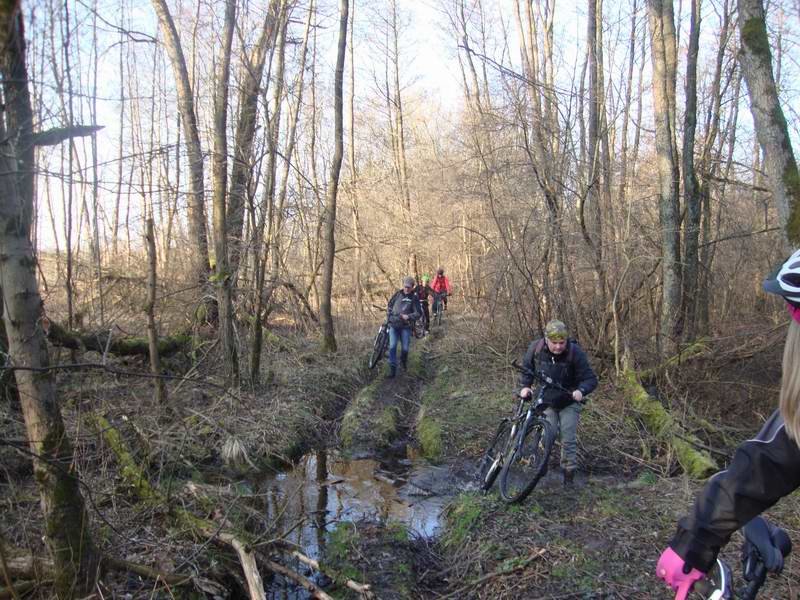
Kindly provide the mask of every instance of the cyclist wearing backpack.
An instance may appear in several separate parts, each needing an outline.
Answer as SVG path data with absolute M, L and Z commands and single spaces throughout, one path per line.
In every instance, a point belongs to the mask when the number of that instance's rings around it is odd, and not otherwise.
M 397 362 L 397 344 L 401 342 L 401 361 L 403 368 L 407 368 L 407 360 L 413 324 L 415 320 L 421 316 L 422 312 L 418 298 L 414 291 L 415 281 L 413 277 L 408 276 L 403 279 L 403 288 L 397 291 L 388 302 L 387 309 L 387 315 L 389 326 L 389 363 L 390 369 L 388 377 L 392 378 L 396 376 Z
M 441 295 L 444 309 L 445 311 L 447 308 L 447 297 L 451 292 L 451 288 L 449 280 L 444 274 L 444 269 L 440 266 L 431 286 L 434 292 Z
M 547 388 L 543 399 L 551 405 L 545 412 L 547 418 L 559 432 L 561 440 L 561 464 L 563 471 L 563 482 L 565 486 L 573 484 L 575 472 L 577 468 L 577 429 L 580 413 L 583 409 L 586 396 L 596 388 L 598 380 L 589 363 L 585 353 L 574 339 L 569 338 L 566 325 L 558 320 L 551 320 L 546 325 L 544 338 L 536 340 L 530 344 L 523 360 L 522 366 L 529 370 L 548 376 L 556 383 L 572 391 L 568 394 L 555 388 Z M 532 396 L 531 385 L 535 379 L 531 374 L 523 373 L 520 378 L 519 383 L 522 388 L 519 393 L 522 398 Z
M 766 422 L 755 438 L 744 442 L 738 447 L 728 468 L 714 475 L 700 491 L 691 514 L 679 520 L 677 532 L 659 558 L 656 573 L 677 592 L 676 600 L 685 599 L 695 581 L 703 578 L 714 564 L 720 548 L 726 544 L 735 531 L 800 486 L 800 374 L 800 250 L 796 250 L 763 284 L 765 291 L 781 296 L 786 302 L 791 316 L 782 358 L 782 374 L 779 407 Z M 773 551 L 771 556 L 762 557 L 768 570 L 779 570 L 783 559 Z
M 415 292 L 419 300 L 425 320 L 425 332 L 426 334 L 430 333 L 429 297 L 431 297 L 434 291 L 429 284 L 430 282 L 430 276 L 426 274 L 421 277 L 421 283 L 415 288 Z

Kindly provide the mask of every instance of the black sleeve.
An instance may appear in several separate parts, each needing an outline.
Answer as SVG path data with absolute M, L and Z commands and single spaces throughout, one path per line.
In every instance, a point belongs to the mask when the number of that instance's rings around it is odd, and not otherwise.
M 392 296 L 388 302 L 387 307 L 387 317 L 391 315 L 392 310 L 396 297 L 397 299 L 398 292 L 395 292 Z
M 756 437 L 741 444 L 736 451 L 728 469 L 714 475 L 703 488 L 696 500 L 692 514 L 681 519 L 678 524 L 678 530 L 669 545 L 690 565 L 706 573 L 711 568 L 721 547 L 727 543 L 733 533 L 763 511 L 800 486 L 800 449 L 795 441 L 788 436 L 780 413 L 776 410 Z
M 576 389 L 580 390 L 585 397 L 592 392 L 598 385 L 598 379 L 589 362 L 586 354 L 577 344 L 574 351 Z
M 524 368 L 535 372 L 535 351 L 538 340 L 534 340 L 529 346 L 523 359 L 522 366 Z M 522 372 L 519 379 L 519 388 L 530 387 L 534 380 L 534 376 L 528 373 Z

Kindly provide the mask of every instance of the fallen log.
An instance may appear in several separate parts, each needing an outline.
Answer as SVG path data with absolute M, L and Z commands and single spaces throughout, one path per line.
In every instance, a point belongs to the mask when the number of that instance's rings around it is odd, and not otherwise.
M 48 339 L 52 345 L 76 350 L 93 351 L 103 354 L 109 353 L 119 356 L 149 356 L 149 342 L 147 337 L 114 337 L 109 330 L 88 333 L 72 332 L 52 321 L 46 319 L 42 325 Z M 185 334 L 163 337 L 158 340 L 158 350 L 161 357 L 173 355 L 189 348 L 192 336 Z
M 685 472 L 691 477 L 697 479 L 703 479 L 717 471 L 718 467 L 708 452 L 698 449 L 700 442 L 694 435 L 688 432 L 674 419 L 670 413 L 657 399 L 653 398 L 641 384 L 637 372 L 631 367 L 630 358 L 626 355 L 623 359 L 623 370 L 621 376 L 621 384 L 624 397 L 633 407 L 642 419 L 648 430 L 675 451 L 678 460 Z

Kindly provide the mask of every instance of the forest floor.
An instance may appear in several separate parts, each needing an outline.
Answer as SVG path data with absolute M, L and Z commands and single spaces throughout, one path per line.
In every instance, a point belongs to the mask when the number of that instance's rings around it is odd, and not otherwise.
M 549 472 L 523 504 L 507 506 L 496 493 L 482 494 L 476 490 L 473 471 L 497 421 L 511 412 L 516 374 L 507 365 L 523 352 L 527 341 L 494 337 L 479 319 L 450 310 L 442 327 L 412 344 L 409 369 L 392 380 L 385 378 L 385 362 L 371 373 L 365 366 L 372 330 L 351 328 L 339 338 L 340 350 L 333 358 L 319 355 L 315 341 L 289 332 L 271 332 L 266 340 L 264 383 L 232 394 L 214 383 L 213 345 L 198 353 L 193 378 L 171 382 L 168 406 L 155 406 L 147 378 L 125 378 L 102 372 L 64 373 L 58 384 L 98 548 L 105 554 L 169 572 L 196 574 L 190 586 L 169 585 L 140 574 L 113 572 L 104 578 L 104 598 L 247 598 L 246 583 L 233 553 L 175 522 L 179 509 L 242 533 L 258 552 L 268 598 L 306 598 L 300 587 L 278 590 L 262 559 L 290 564 L 274 540 L 283 539 L 307 520 L 320 520 L 318 552 L 326 572 L 341 583 L 347 577 L 372 585 L 377 598 L 672 598 L 653 573 L 656 560 L 700 485 L 676 473 L 675 461 L 647 432 L 600 362 L 593 361 L 602 382 L 582 414 L 579 432 L 579 475 L 573 488 L 563 488 L 555 458 Z M 688 367 L 663 385 L 686 423 L 707 443 L 725 454 L 754 432 L 774 404 L 775 355 L 750 357 L 745 362 Z M 408 485 L 402 476 L 378 469 L 366 478 L 388 487 L 404 486 L 406 496 L 391 499 L 394 504 L 423 505 L 407 488 L 415 486 L 437 513 L 437 529 L 425 532 L 387 518 L 331 518 L 328 493 L 343 479 L 328 474 L 313 497 L 280 497 L 271 486 L 289 476 L 287 469 L 312 450 L 331 450 L 344 462 L 397 456 L 403 464 L 432 465 Z M 4 505 L 0 533 L 9 553 L 21 548 L 36 555 L 43 551 L 38 501 L 28 455 L 16 449 L 25 437 L 20 415 L 13 405 L 1 405 L 0 492 Z M 106 442 L 92 415 L 104 416 L 164 502 L 143 499 L 123 476 L 116 450 Z M 770 581 L 760 598 L 794 598 L 800 582 L 800 568 L 791 557 L 781 578 Z M 797 541 L 800 530 L 800 500 L 792 495 L 768 513 Z M 323 576 L 311 578 L 335 597 L 355 598 L 359 595 Z M 739 534 L 723 553 L 737 573 Z M 289 506 L 316 503 L 319 510 L 293 514 Z M 167 367 L 176 373 L 186 372 L 188 366 L 176 359 Z M 28 597 L 49 598 L 46 584 Z

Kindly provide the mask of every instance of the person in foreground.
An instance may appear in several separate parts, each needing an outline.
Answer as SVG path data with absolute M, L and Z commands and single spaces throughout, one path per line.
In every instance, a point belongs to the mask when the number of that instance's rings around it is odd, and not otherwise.
M 783 353 L 779 407 L 766 422 L 755 438 L 744 442 L 738 447 L 728 468 L 714 475 L 700 491 L 691 514 L 680 519 L 676 533 L 658 560 L 656 574 L 676 591 L 676 600 L 685 599 L 693 584 L 704 577 L 714 564 L 721 547 L 727 543 L 734 532 L 748 523 L 752 519 L 800 486 L 800 341 L 800 250 L 796 250 L 764 283 L 765 291 L 781 296 L 786 302 L 791 317 Z
M 561 440 L 561 461 L 564 485 L 572 485 L 577 467 L 577 429 L 580 413 L 583 409 L 585 399 L 596 387 L 598 383 L 597 378 L 590 365 L 587 356 L 574 339 L 569 339 L 566 325 L 558 320 L 551 320 L 546 325 L 543 339 L 535 340 L 530 344 L 523 360 L 523 367 L 530 371 L 538 372 L 552 378 L 554 382 L 571 391 L 567 393 L 556 388 L 547 388 L 543 399 L 551 405 L 545 412 L 546 417 L 559 433 Z M 531 387 L 535 377 L 528 373 L 523 373 L 520 377 L 519 383 L 522 388 L 519 394 L 522 398 L 530 397 L 533 393 Z
M 411 336 L 414 321 L 420 317 L 422 312 L 418 298 L 414 291 L 415 279 L 409 276 L 404 278 L 402 288 L 396 292 L 389 301 L 387 307 L 387 314 L 389 326 L 389 378 L 395 377 L 397 368 L 397 344 L 401 342 L 401 361 L 403 368 L 407 368 L 407 362 Z

